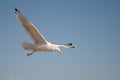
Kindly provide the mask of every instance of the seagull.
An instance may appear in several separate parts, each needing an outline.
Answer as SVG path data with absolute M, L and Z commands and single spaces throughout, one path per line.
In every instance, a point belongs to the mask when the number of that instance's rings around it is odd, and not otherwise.
M 22 45 L 24 49 L 29 51 L 27 55 L 28 56 L 32 55 L 34 52 L 51 52 L 56 51 L 60 54 L 62 54 L 62 52 L 60 48 L 60 47 L 69 48 L 74 48 L 76 47 L 71 44 L 73 43 L 64 44 L 60 44 L 52 43 L 47 41 L 36 27 L 26 18 L 24 16 L 16 6 L 15 8 L 15 13 L 16 17 L 21 24 L 25 30 L 33 40 L 35 42 L 33 43 L 23 42 Z

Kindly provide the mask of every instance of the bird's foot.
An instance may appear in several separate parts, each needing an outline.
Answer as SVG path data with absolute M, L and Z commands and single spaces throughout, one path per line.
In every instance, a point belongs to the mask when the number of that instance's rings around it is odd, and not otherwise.
M 27 54 L 27 56 L 33 55 L 31 54 Z
M 27 55 L 28 56 L 32 55 L 34 51 L 30 51 Z

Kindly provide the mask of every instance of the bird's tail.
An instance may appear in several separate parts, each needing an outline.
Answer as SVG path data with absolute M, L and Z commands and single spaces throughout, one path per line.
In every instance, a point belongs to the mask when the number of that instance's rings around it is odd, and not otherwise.
M 33 50 L 34 48 L 34 44 L 32 44 L 27 42 L 23 42 L 22 45 L 24 49 L 29 50 Z

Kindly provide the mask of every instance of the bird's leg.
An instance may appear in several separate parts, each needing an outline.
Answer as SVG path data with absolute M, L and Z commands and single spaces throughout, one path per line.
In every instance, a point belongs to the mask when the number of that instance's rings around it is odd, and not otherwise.
M 34 52 L 35 51 L 31 51 L 26 55 L 28 56 L 32 55 Z

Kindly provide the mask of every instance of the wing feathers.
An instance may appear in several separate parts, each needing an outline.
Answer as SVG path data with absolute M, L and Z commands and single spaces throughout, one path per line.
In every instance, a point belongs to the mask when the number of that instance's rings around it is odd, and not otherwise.
M 40 44 L 45 44 L 48 42 L 46 40 L 38 30 L 34 25 L 25 18 L 19 10 L 18 8 L 15 8 L 15 13 L 17 18 L 22 25 L 26 31 L 31 37 L 35 42 L 35 43 Z
M 67 44 L 59 45 L 66 48 L 74 48 L 76 47 L 71 44 L 73 43 L 69 43 Z

